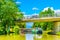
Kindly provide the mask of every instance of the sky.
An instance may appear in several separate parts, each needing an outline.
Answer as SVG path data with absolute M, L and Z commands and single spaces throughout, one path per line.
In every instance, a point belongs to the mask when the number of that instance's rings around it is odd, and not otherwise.
M 26 24 L 26 28 L 31 28 L 33 26 L 33 22 L 27 22 Z
M 44 8 L 49 7 L 53 7 L 54 9 L 55 10 L 60 9 L 60 0 L 18 0 L 15 2 L 21 6 L 17 7 L 26 15 L 36 14 L 34 13 L 39 14 L 39 12 L 41 12 Z

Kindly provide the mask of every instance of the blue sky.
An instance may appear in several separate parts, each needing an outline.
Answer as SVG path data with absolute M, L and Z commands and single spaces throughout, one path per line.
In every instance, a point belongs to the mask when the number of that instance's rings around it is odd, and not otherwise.
M 33 22 L 27 22 L 26 24 L 26 28 L 31 28 L 33 24 Z
M 53 7 L 56 11 L 56 9 L 60 9 L 60 0 L 17 0 L 17 5 L 19 1 L 20 3 L 19 2 L 20 7 L 17 8 L 21 9 L 22 12 L 25 12 L 25 15 L 30 15 L 35 13 L 36 11 L 37 14 L 45 8 L 48 7 Z M 37 9 L 39 10 L 32 10 L 33 8 Z

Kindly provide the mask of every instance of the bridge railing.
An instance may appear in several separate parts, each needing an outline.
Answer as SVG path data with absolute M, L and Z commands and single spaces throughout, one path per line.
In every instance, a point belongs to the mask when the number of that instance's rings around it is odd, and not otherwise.
M 21 20 L 32 19 L 39 19 L 43 18 L 41 19 L 48 18 L 60 18 L 59 16 L 55 16 L 51 17 L 44 17 L 38 18 L 40 17 L 36 18 L 24 18 Z

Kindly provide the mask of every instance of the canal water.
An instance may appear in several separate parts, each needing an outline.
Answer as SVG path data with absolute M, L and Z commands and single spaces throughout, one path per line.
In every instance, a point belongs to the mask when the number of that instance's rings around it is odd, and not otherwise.
M 26 40 L 35 40 L 33 39 L 34 35 L 32 34 L 26 34 Z
M 41 38 L 36 37 L 36 35 L 34 34 L 23 34 L 19 35 L 0 35 L 0 40 L 60 40 L 60 36 L 58 35 L 51 35 L 43 34 Z
M 31 34 L 26 34 L 26 40 L 33 40 L 33 36 L 35 35 Z M 26 28 L 28 28 L 28 29 L 32 27 L 33 23 L 34 22 L 27 22 L 26 24 Z

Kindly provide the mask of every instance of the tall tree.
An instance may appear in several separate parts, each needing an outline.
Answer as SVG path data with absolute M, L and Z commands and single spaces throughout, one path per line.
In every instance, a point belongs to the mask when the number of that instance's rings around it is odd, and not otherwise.
M 47 8 L 49 9 L 41 12 L 40 12 L 39 16 L 42 17 L 50 17 L 54 16 L 54 11 L 49 8 Z
M 38 23 L 39 22 L 33 24 L 35 25 L 32 26 L 37 25 L 39 25 L 38 28 L 40 25 L 43 30 L 45 30 L 49 29 L 47 30 L 52 29 L 53 23 L 54 22 L 44 22 Z M 54 15 L 54 11 L 49 8 L 47 9 L 49 10 L 41 11 L 39 14 L 40 19 L 42 17 L 53 17 Z M 36 27 L 37 26 L 35 26 L 35 27 Z
M 15 23 L 14 23 L 14 20 L 16 20 L 17 19 L 17 17 L 20 17 L 18 16 L 19 14 L 17 14 L 17 12 L 22 12 L 18 9 L 18 7 L 14 1 L 14 0 L 0 0 L 0 26 L 3 27 L 3 31 L 5 31 L 6 34 L 6 28 L 8 28 L 10 26 L 14 25 Z M 20 15 L 20 16 L 22 16 Z M 20 18 L 21 18 L 21 17 Z

